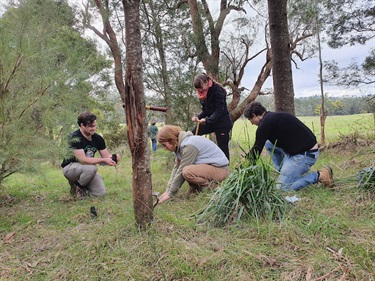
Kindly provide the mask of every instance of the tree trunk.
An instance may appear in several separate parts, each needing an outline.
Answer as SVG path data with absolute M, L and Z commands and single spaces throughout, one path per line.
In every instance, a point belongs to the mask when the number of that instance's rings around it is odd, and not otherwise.
M 220 41 L 219 39 L 225 17 L 230 13 L 227 7 L 226 1 L 222 1 L 219 18 L 215 25 L 208 8 L 206 1 L 202 1 L 204 10 L 206 14 L 206 18 L 208 21 L 211 40 L 210 43 L 211 51 L 211 55 L 206 44 L 206 37 L 204 31 L 202 19 L 200 14 L 197 0 L 188 0 L 190 12 L 195 39 L 195 43 L 197 50 L 197 54 L 198 60 L 202 62 L 207 72 L 211 77 L 217 81 L 219 81 L 219 73 Z
M 128 136 L 129 144 L 132 156 L 132 167 L 133 175 L 132 180 L 133 196 L 133 200 L 136 223 L 142 229 L 146 228 L 153 219 L 152 186 L 149 158 L 149 151 L 147 133 L 147 126 L 145 106 L 145 98 L 143 85 L 142 56 L 139 10 L 140 0 L 123 0 L 125 19 L 126 64 L 125 85 L 125 108 L 128 131 Z
M 289 112 L 290 113 L 295 114 L 294 105 L 294 95 L 292 73 L 291 63 L 290 44 L 287 17 L 287 0 L 268 0 L 269 25 L 270 27 L 270 36 L 272 59 L 272 66 L 273 82 L 275 101 L 275 111 Z
M 140 28 L 139 9 L 139 0 L 132 1 L 130 0 L 122 2 L 124 8 L 126 36 L 126 71 L 125 82 L 123 75 L 123 68 L 121 51 L 119 47 L 115 31 L 112 27 L 109 17 L 110 14 L 108 2 L 100 0 L 95 0 L 95 4 L 100 13 L 103 25 L 103 32 L 101 32 L 92 25 L 91 26 L 89 11 L 89 4 L 85 4 L 84 25 L 106 42 L 110 48 L 114 61 L 114 77 L 116 86 L 122 100 L 126 116 L 126 120 L 128 128 L 128 141 L 132 156 L 132 169 L 133 179 L 132 183 L 133 193 L 133 203 L 136 223 L 141 229 L 145 229 L 153 220 L 152 192 L 152 185 L 149 158 L 149 154 L 148 139 L 146 134 L 147 128 L 145 106 L 145 98 L 143 86 L 142 57 Z
M 321 96 L 321 109 L 320 113 L 321 137 L 321 145 L 325 145 L 325 121 L 326 117 L 325 112 L 325 101 L 324 97 L 323 78 L 323 65 L 321 49 L 320 29 L 319 22 L 319 15 L 317 14 L 316 17 L 317 40 L 318 45 L 319 63 L 319 77 Z M 319 10 L 316 1 L 314 1 L 317 13 Z

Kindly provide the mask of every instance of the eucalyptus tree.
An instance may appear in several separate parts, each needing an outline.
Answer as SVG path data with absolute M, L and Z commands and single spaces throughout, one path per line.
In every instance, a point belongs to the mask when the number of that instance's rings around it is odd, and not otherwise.
M 75 22 L 74 13 L 65 1 L 37 0 L 24 0 L 8 6 L 5 12 L 0 19 L 1 40 L 0 49 L 0 143 L 0 182 L 5 178 L 17 172 L 24 171 L 37 171 L 40 163 L 47 160 L 57 160 L 63 156 L 65 144 L 60 146 L 62 138 L 75 122 L 78 112 L 85 108 L 89 108 L 96 104 L 95 100 L 92 95 L 94 92 L 92 86 L 87 80 L 92 76 L 99 73 L 108 65 L 105 59 L 96 52 L 95 45 L 90 41 L 82 38 L 79 32 L 73 28 Z
M 195 50 L 198 60 L 202 62 L 208 74 L 209 74 L 215 79 L 219 81 L 220 79 L 219 75 L 220 43 L 220 37 L 226 20 L 229 14 L 233 11 L 238 11 L 244 13 L 246 12 L 243 6 L 246 1 L 242 0 L 236 1 L 228 1 L 224 0 L 220 1 L 220 5 L 219 12 L 215 20 L 211 12 L 207 0 L 202 0 L 200 4 L 197 0 L 182 0 L 176 5 L 179 7 L 185 4 L 188 4 L 190 12 L 192 26 L 194 33 L 194 38 Z
M 144 0 L 141 7 L 142 40 L 143 48 L 144 80 L 145 86 L 151 101 L 159 100 L 160 103 L 168 108 L 165 118 L 165 122 L 171 124 L 177 124 L 182 127 L 187 128 L 191 122 L 191 117 L 193 113 L 198 111 L 196 99 L 192 87 L 192 82 L 196 69 L 197 61 L 192 51 L 194 47 L 192 40 L 193 36 L 189 14 L 187 7 L 179 9 L 173 9 L 175 1 L 169 0 L 160 1 Z
M 194 33 L 193 41 L 195 46 L 195 55 L 198 61 L 202 62 L 207 73 L 211 75 L 213 78 L 229 88 L 232 99 L 229 104 L 229 109 L 231 117 L 234 122 L 241 116 L 243 111 L 247 104 L 254 100 L 261 90 L 262 86 L 270 74 L 271 68 L 270 54 L 266 47 L 254 54 L 250 53 L 253 41 L 250 37 L 256 34 L 255 28 L 249 24 L 253 19 L 250 20 L 241 15 L 247 14 L 244 5 L 249 1 L 220 1 L 218 15 L 214 16 L 211 11 L 207 1 L 203 0 L 199 2 L 195 0 L 181 0 L 176 7 L 181 7 L 188 5 Z M 249 62 L 262 53 L 265 53 L 265 62 L 260 68 L 258 77 L 248 96 L 240 103 L 242 93 L 246 89 L 240 85 L 245 74 L 245 69 Z M 229 13 L 235 12 L 238 19 L 236 25 L 238 28 L 231 26 L 231 28 L 235 28 L 236 32 L 231 31 L 231 35 L 226 39 L 221 36 L 225 28 L 230 22 Z
M 133 201 L 135 218 L 137 226 L 141 229 L 146 229 L 153 219 L 152 190 L 152 182 L 150 164 L 149 148 L 147 134 L 147 127 L 146 108 L 143 81 L 143 63 L 141 37 L 140 12 L 140 0 L 124 0 L 121 2 L 115 2 L 95 0 L 94 3 L 86 2 L 83 14 L 83 22 L 84 26 L 92 31 L 107 44 L 111 52 L 114 64 L 114 78 L 116 86 L 121 98 L 126 116 L 127 132 L 128 141 L 132 157 L 132 181 Z M 97 28 L 93 20 L 97 15 L 101 21 L 102 29 Z
M 375 49 L 373 44 L 375 35 L 375 5 L 373 0 L 362 0 L 358 1 L 350 0 L 327 0 L 321 2 L 322 10 L 322 18 L 324 21 L 329 46 L 336 49 L 344 46 L 363 45 L 369 42 L 369 52 L 365 59 L 361 62 L 355 61 L 346 67 L 340 67 L 336 61 L 330 61 L 325 64 L 328 71 L 327 81 L 333 84 L 349 87 L 356 87 L 360 85 L 370 85 L 375 83 Z
M 229 88 L 229 94 L 232 99 L 229 103 L 229 108 L 232 120 L 236 121 L 241 115 L 247 104 L 256 99 L 258 95 L 267 94 L 262 90 L 262 86 L 271 74 L 273 63 L 270 44 L 269 19 L 267 6 L 261 1 L 255 1 L 257 6 L 252 6 L 258 16 L 246 15 L 245 5 L 249 1 L 220 1 L 219 11 L 216 18 L 212 14 L 207 2 L 203 0 L 199 2 L 195 0 L 183 0 L 179 2 L 179 6 L 188 4 L 189 6 L 194 34 L 194 40 L 197 58 L 202 61 L 207 71 L 220 82 Z M 308 40 L 316 33 L 311 21 L 311 16 L 301 10 L 295 5 L 287 5 L 288 21 L 285 27 L 289 28 L 283 37 L 287 51 L 280 53 L 288 59 L 283 61 L 290 65 L 292 61 L 294 66 L 298 67 L 297 60 L 304 60 L 312 56 L 313 50 L 308 47 Z M 247 67 L 253 59 L 261 54 L 265 55 L 263 65 L 257 65 L 255 69 L 259 72 L 252 88 L 248 90 L 241 86 L 243 78 L 246 74 Z M 280 104 L 284 104 L 284 110 L 293 112 L 293 99 L 294 93 L 292 88 L 291 71 L 287 71 L 289 91 L 280 91 Z M 262 47 L 257 49 L 258 42 L 254 43 L 254 39 L 259 38 L 256 28 L 264 30 L 263 36 L 264 40 Z M 237 27 L 233 30 L 233 24 L 228 16 L 231 11 L 236 11 L 234 23 Z M 226 34 L 222 31 L 230 25 L 232 29 Z M 283 77 L 279 80 L 281 87 L 287 78 Z M 255 27 L 252 23 L 258 23 L 260 27 Z M 284 92 L 288 93 L 288 97 L 284 98 Z M 275 10 L 275 15 L 281 11 Z M 297 1 L 301 3 L 310 1 Z M 279 71 L 284 71 L 282 66 Z M 230 33 L 229 37 L 225 37 Z
M 335 61 L 327 62 L 322 62 L 321 35 L 325 36 L 329 46 L 333 48 L 339 48 L 345 45 L 364 44 L 368 41 L 373 39 L 375 34 L 373 25 L 374 17 L 374 8 L 373 1 L 361 0 L 362 1 L 342 0 L 324 0 L 322 1 L 314 0 L 313 5 L 309 4 L 303 10 L 311 11 L 315 18 L 319 61 L 319 77 L 321 93 L 320 119 L 321 127 L 321 143 L 325 144 L 325 131 L 324 133 L 326 115 L 325 104 L 325 96 L 323 86 L 325 82 L 342 86 L 353 87 L 363 84 L 370 84 L 374 83 L 375 72 L 374 55 L 374 49 L 371 50 L 369 55 L 361 66 L 356 62 L 341 70 Z M 329 71 L 323 78 L 323 68 Z M 297 1 L 297 3 L 303 3 L 303 1 Z
M 258 95 L 266 95 L 270 93 L 262 91 L 262 86 L 270 75 L 272 66 L 271 61 L 270 50 L 268 40 L 264 40 L 264 47 L 261 42 L 256 40 L 259 33 L 259 27 L 257 26 L 262 20 L 261 16 L 256 17 L 240 17 L 235 19 L 231 31 L 223 32 L 224 37 L 220 40 L 222 45 L 221 50 L 220 66 L 221 72 L 220 76 L 223 86 L 229 87 L 229 97 L 231 97 L 228 107 L 232 120 L 235 121 L 239 118 L 247 105 L 252 101 L 256 99 Z M 251 71 L 258 71 L 258 76 L 252 88 L 248 89 L 241 85 L 243 77 L 247 74 L 245 69 L 251 69 Z M 253 59 L 264 54 L 264 63 L 260 66 L 252 63 Z M 245 90 L 250 92 L 246 97 Z M 257 44 L 261 46 L 257 51 Z
M 149 149 L 147 134 L 146 135 L 147 124 L 145 117 L 145 99 L 143 83 L 143 78 L 142 57 L 142 50 L 140 26 L 140 0 L 123 0 L 123 4 L 125 13 L 125 32 L 126 54 L 125 95 L 125 100 L 124 100 L 128 132 L 129 145 L 132 153 L 133 181 L 133 200 L 136 223 L 144 230 L 153 219 L 151 174 L 148 149 Z
M 287 8 L 287 4 L 288 0 L 277 0 L 279 1 L 268 0 L 269 27 L 270 31 L 270 38 L 272 58 L 272 65 L 273 81 L 275 100 L 275 110 L 287 112 L 294 114 L 294 94 L 291 63 L 290 43 L 288 27 Z

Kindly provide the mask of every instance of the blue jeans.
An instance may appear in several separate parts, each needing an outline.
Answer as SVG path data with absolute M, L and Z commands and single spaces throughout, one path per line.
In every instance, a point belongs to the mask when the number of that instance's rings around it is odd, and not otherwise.
M 152 145 L 152 149 L 154 153 L 156 150 L 157 144 L 157 140 L 155 139 L 151 139 Z
M 271 156 L 274 165 L 276 169 L 280 173 L 278 178 L 276 187 L 280 189 L 287 190 L 289 189 L 297 191 L 311 184 L 314 184 L 318 182 L 318 173 L 314 172 L 308 173 L 311 167 L 315 164 L 317 159 L 319 156 L 319 149 L 314 152 L 309 152 L 308 155 L 304 154 L 291 155 L 287 154 L 284 150 L 278 147 L 273 145 L 270 141 L 266 140 L 265 147 Z

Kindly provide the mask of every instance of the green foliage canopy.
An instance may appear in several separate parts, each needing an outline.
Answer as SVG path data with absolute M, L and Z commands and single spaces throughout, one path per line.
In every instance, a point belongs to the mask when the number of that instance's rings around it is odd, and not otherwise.
M 97 90 L 93 88 L 92 83 L 89 78 L 99 74 L 108 64 L 104 57 L 98 54 L 94 44 L 90 40 L 84 39 L 78 31 L 74 29 L 75 20 L 74 13 L 66 1 L 38 0 L 21 1 L 7 10 L 0 20 L 1 39 L 0 50 L 0 145 L 0 183 L 6 177 L 18 171 L 32 170 L 37 171 L 38 163 L 50 159 L 58 160 L 65 151 L 58 148 L 61 141 L 61 136 L 65 137 L 75 123 L 78 112 L 84 109 L 92 108 L 96 102 L 94 95 Z

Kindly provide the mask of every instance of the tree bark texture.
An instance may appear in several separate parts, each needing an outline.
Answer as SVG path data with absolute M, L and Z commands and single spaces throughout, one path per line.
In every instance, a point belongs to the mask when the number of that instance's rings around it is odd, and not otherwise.
M 294 94 L 292 72 L 291 63 L 290 44 L 287 17 L 287 0 L 268 0 L 269 25 L 270 31 L 270 36 L 272 59 L 272 66 L 273 82 L 275 101 L 275 111 L 289 112 L 290 113 L 295 114 L 294 105 Z
M 136 224 L 142 229 L 145 229 L 153 219 L 152 186 L 151 175 L 149 161 L 149 153 L 147 133 L 147 126 L 145 106 L 145 99 L 143 83 L 141 38 L 139 10 L 140 0 L 123 0 L 125 19 L 126 64 L 125 85 L 125 100 L 124 104 L 125 108 L 128 131 L 128 136 L 129 144 L 132 156 L 132 169 L 133 173 L 132 180 L 133 200 Z
M 219 66 L 218 68 L 220 54 L 219 37 L 222 27 L 215 28 L 215 26 L 207 5 L 205 5 L 205 11 L 209 26 L 211 39 L 211 55 L 209 52 L 208 48 L 206 44 L 206 37 L 204 31 L 203 24 L 197 1 L 195 0 L 188 0 L 189 8 L 192 21 L 192 25 L 195 37 L 195 42 L 197 53 L 198 60 L 202 62 L 209 75 L 219 82 Z
M 102 0 L 95 0 L 95 3 L 101 15 L 103 26 L 103 32 L 101 32 L 94 27 L 90 22 L 89 17 L 86 17 L 84 24 L 86 27 L 90 29 L 104 41 L 105 41 L 110 48 L 114 61 L 114 75 L 115 83 L 121 97 L 123 104 L 125 99 L 125 88 L 123 74 L 123 69 L 121 51 L 117 39 L 116 34 L 110 22 L 109 15 L 109 9 L 107 1 L 104 6 Z M 88 5 L 85 6 L 86 15 L 88 15 Z

